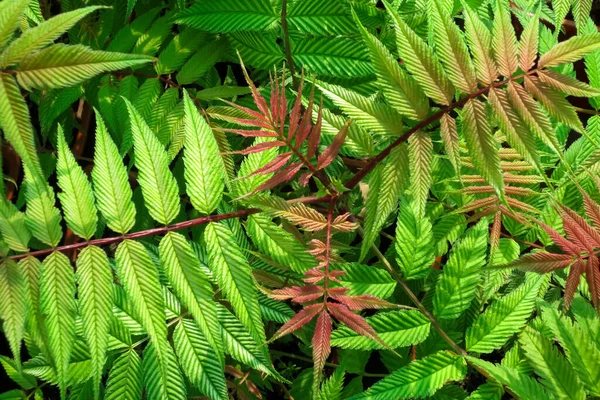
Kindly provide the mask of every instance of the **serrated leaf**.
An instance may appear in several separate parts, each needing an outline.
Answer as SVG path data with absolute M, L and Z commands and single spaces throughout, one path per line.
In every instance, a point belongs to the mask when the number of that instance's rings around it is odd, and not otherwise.
M 216 276 L 218 284 L 230 302 L 237 316 L 258 343 L 264 343 L 266 340 L 257 297 L 256 289 L 250 279 L 251 269 L 246 259 L 242 253 L 232 232 L 227 226 L 217 223 L 211 223 L 205 228 L 204 239 L 211 268 Z
M 119 358 L 116 359 L 109 373 L 108 378 L 105 397 L 106 400 L 137 400 L 142 398 L 142 374 L 141 361 L 135 350 L 131 349 L 122 354 Z
M 59 244 L 62 237 L 62 229 L 60 225 L 61 217 L 59 210 L 55 206 L 55 198 L 53 189 L 40 175 L 33 172 L 24 164 L 25 174 L 23 185 L 24 185 L 26 205 L 26 224 L 34 237 L 51 246 L 55 247 Z
M 539 37 L 539 10 L 531 19 L 525 28 L 521 36 L 519 43 L 519 61 L 521 70 L 528 72 L 533 68 L 535 61 L 538 55 Z
M 332 37 L 324 36 L 316 37 L 306 36 L 294 41 L 292 45 L 292 58 L 295 63 L 302 66 L 312 73 L 320 75 L 342 78 L 362 77 L 372 75 L 374 71 L 369 59 L 368 50 L 363 46 L 361 46 L 359 41 L 350 37 L 336 36 Z
M 267 0 L 224 0 L 217 3 L 210 1 L 202 1 L 196 3 L 179 14 L 177 23 L 188 25 L 200 30 L 212 32 L 263 31 L 275 23 L 279 20 L 279 15 L 275 13 L 272 4 Z
M 465 7 L 465 30 L 467 41 L 471 50 L 477 79 L 482 83 L 488 85 L 496 80 L 498 73 L 491 53 L 492 45 L 492 35 L 486 25 L 481 21 L 476 13 L 468 7 Z
M 593 33 L 575 36 L 565 41 L 559 43 L 541 56 L 538 62 L 538 68 L 541 69 L 555 66 L 576 61 L 593 51 L 600 48 L 600 33 Z
M 0 196 L 0 232 L 4 241 L 9 248 L 15 251 L 25 252 L 29 250 L 28 245 L 31 235 L 26 225 L 25 214 L 19 211 L 14 204 L 5 198 L 2 193 Z
M 129 112 L 135 153 L 135 162 L 139 171 L 138 182 L 141 186 L 145 204 L 151 217 L 161 224 L 167 225 L 179 215 L 180 203 L 177 184 L 173 175 L 169 168 L 169 160 L 166 152 L 156 136 L 150 129 L 139 113 L 129 101 L 125 100 Z
M 4 369 L 6 375 L 24 389 L 31 389 L 36 387 L 37 385 L 36 379 L 33 376 L 23 373 L 21 369 L 20 361 L 16 361 L 9 358 L 5 356 L 0 356 L 0 363 Z
M 65 140 L 64 134 L 60 125 L 57 134 L 58 149 L 57 172 L 58 184 L 63 192 L 58 194 L 68 227 L 77 235 L 88 240 L 94 235 L 97 227 L 97 212 L 94 203 L 94 197 L 91 185 L 87 177 L 75 159 Z
M 28 311 L 25 281 L 22 271 L 15 261 L 11 260 L 6 260 L 0 264 L 0 317 L 3 321 L 3 331 L 9 343 L 10 348 L 17 364 L 20 365 L 21 360 L 20 355 L 21 341 L 24 335 L 25 321 Z
M 287 15 L 288 21 L 300 31 L 304 33 L 319 35 L 336 35 L 356 33 L 356 26 L 350 17 L 344 4 L 334 0 L 306 0 L 304 1 L 290 3 Z
M 437 282 L 433 301 L 435 314 L 438 318 L 445 319 L 455 318 L 468 308 L 475 295 L 476 284 L 479 278 L 479 270 L 485 263 L 488 233 L 488 223 L 486 219 L 482 219 L 477 225 L 469 229 L 466 233 L 454 246 L 447 263 L 443 268 L 443 272 Z
M 396 286 L 395 280 L 384 270 L 356 263 L 351 263 L 338 266 L 346 273 L 339 278 L 342 286 L 349 288 L 348 295 L 355 295 L 370 294 L 379 298 L 386 298 L 391 296 Z
M 75 320 L 77 311 L 75 299 L 75 277 L 68 258 L 60 252 L 53 252 L 44 260 L 40 280 L 40 303 L 41 311 L 44 316 L 50 354 L 56 370 L 56 374 L 61 392 L 63 398 L 67 388 L 69 364 L 75 338 Z
M 22 16 L 31 0 L 8 0 L 2 2 L 0 5 L 0 50 L 4 47 L 12 37 L 20 22 Z
M 136 213 L 135 206 L 131 200 L 132 192 L 129 184 L 127 171 L 122 161 L 117 148 L 108 133 L 100 114 L 96 110 L 96 139 L 94 159 L 94 167 L 92 171 L 92 176 L 97 205 L 109 228 L 118 233 L 125 234 L 134 226 Z
M 169 344 L 165 349 L 164 357 L 167 359 L 163 362 L 159 361 L 157 354 L 156 348 L 151 342 L 144 350 L 142 358 L 142 366 L 146 396 L 150 400 L 177 399 L 187 399 L 186 387 L 177 359 Z
M 533 309 L 540 287 L 546 278 L 536 274 L 529 274 L 524 282 L 520 287 L 493 303 L 481 314 L 477 318 L 467 330 L 466 335 L 466 350 L 478 353 L 489 353 L 503 345 L 508 339 L 522 328 Z
M 174 232 L 169 232 L 162 239 L 159 246 L 161 261 L 166 274 L 176 294 L 188 311 L 192 315 L 202 331 L 204 336 L 211 345 L 218 359 L 223 359 L 223 346 L 221 341 L 212 288 L 200 265 L 199 261 L 191 246 L 181 234 Z
M 186 188 L 195 209 L 204 214 L 209 214 L 216 209 L 222 198 L 225 174 L 217 143 L 209 126 L 201 116 L 186 92 L 184 92 L 185 116 L 185 138 L 184 156 Z
M 393 372 L 387 377 L 378 382 L 366 391 L 358 395 L 352 396 L 349 400 L 358 400 L 362 399 L 377 400 L 384 400 L 400 398 L 428 398 L 445 384 L 449 381 L 459 381 L 466 375 L 467 367 L 463 358 L 448 352 L 439 352 L 414 362 Z
M 495 9 L 495 13 L 493 22 L 492 43 L 492 47 L 496 64 L 501 75 L 509 79 L 516 71 L 518 66 L 517 55 L 517 44 L 516 35 L 512 24 L 510 10 L 506 3 L 500 0 L 496 0 Z
M 112 271 L 106 253 L 98 247 L 89 246 L 82 250 L 77 259 L 77 269 L 78 295 L 80 311 L 83 322 L 83 330 L 90 352 L 90 356 L 93 368 L 94 389 L 95 397 L 99 399 L 101 381 L 107 356 L 108 342 L 108 336 L 112 315 L 112 288 L 113 280 Z
M 411 191 L 413 198 L 413 203 L 418 218 L 422 218 L 425 213 L 426 202 L 429 196 L 429 190 L 433 181 L 432 172 L 433 148 L 433 143 L 429 134 L 422 131 L 413 134 L 409 140 L 410 177 Z
M 176 352 L 181 364 L 185 366 L 184 372 L 195 386 L 204 394 L 208 396 L 212 399 L 227 399 L 227 390 L 226 381 L 220 361 L 214 355 L 213 350 L 203 334 L 191 320 L 183 319 L 176 327 L 173 335 Z
M 360 335 L 347 327 L 342 327 L 335 330 L 331 336 L 331 345 L 345 349 L 362 350 L 385 350 L 386 348 L 394 348 L 403 347 L 422 342 L 428 337 L 430 329 L 430 322 L 424 315 L 417 311 L 394 311 L 382 313 L 381 312 L 371 317 L 365 319 L 373 328 L 385 344 L 390 347 L 387 347 L 365 336 Z

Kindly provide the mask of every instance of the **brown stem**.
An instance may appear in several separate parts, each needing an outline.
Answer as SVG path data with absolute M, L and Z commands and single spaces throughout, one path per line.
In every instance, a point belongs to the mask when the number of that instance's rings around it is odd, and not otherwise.
M 56 247 L 6 257 L 6 259 L 17 260 L 32 256 L 33 257 L 43 256 L 56 251 L 63 252 L 71 251 L 93 245 L 99 246 L 117 243 L 130 239 L 137 239 L 145 237 L 163 234 L 173 231 L 234 218 L 240 218 L 261 212 L 261 209 L 249 208 L 228 213 L 202 217 L 162 227 L 154 228 L 127 234 L 120 236 L 98 239 Z M 306 204 L 325 202 L 330 200 L 329 196 L 318 198 L 313 196 L 290 200 L 290 202 L 296 202 L 300 201 Z
M 299 83 L 295 73 L 295 68 L 292 56 L 289 35 L 289 31 L 287 19 L 287 0 L 282 0 L 281 24 L 283 30 L 285 53 L 289 69 L 292 77 L 293 83 L 295 88 L 298 89 Z

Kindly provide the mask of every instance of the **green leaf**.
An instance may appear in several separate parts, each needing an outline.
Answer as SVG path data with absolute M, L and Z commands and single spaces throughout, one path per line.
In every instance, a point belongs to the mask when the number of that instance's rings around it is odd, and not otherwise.
M 350 17 L 344 4 L 335 0 L 305 0 L 305 1 L 290 2 L 287 17 L 290 24 L 294 26 L 301 32 L 316 35 L 339 35 L 356 33 L 356 26 Z
M 408 280 L 422 278 L 428 275 L 435 258 L 435 250 L 432 227 L 428 217 L 425 216 L 419 217 L 412 200 L 406 196 L 401 202 L 397 221 L 395 242 L 396 260 L 404 278 Z
M 537 331 L 531 328 L 527 327 L 520 335 L 519 343 L 521 344 L 526 356 L 538 376 L 542 377 L 542 382 L 549 392 L 554 396 L 558 398 L 565 398 L 581 400 L 587 397 L 576 374 L 564 357 L 552 343 Z
M 80 45 L 74 45 L 56 44 L 26 56 L 20 61 L 17 73 L 17 78 L 21 86 L 26 89 L 48 89 L 73 86 L 89 79 L 104 71 L 117 70 L 152 61 L 149 57 L 137 54 L 114 53 L 94 50 L 88 47 Z
M 201 267 L 197 257 L 188 241 L 180 233 L 170 232 L 164 236 L 159 245 L 160 257 L 165 272 L 177 296 L 193 317 L 216 354 L 218 359 L 223 359 L 223 345 L 221 341 L 220 334 L 212 288 L 208 279 Z
M 25 324 L 25 320 L 28 310 L 25 282 L 22 271 L 15 261 L 11 260 L 6 260 L 0 264 L 0 317 L 3 321 L 3 331 L 7 339 L 16 362 L 19 366 L 21 362 L 20 354 L 21 342 L 24 334 Z
M 557 44 L 541 56 L 538 62 L 538 68 L 541 69 L 555 66 L 576 61 L 593 51 L 600 48 L 600 33 L 592 33 L 588 34 L 578 35 Z
M 0 50 L 5 46 L 12 37 L 20 22 L 22 16 L 31 0 L 7 0 L 0 3 Z
M 468 369 L 463 358 L 448 352 L 439 352 L 419 360 L 414 361 L 408 365 L 393 372 L 387 377 L 378 382 L 366 391 L 358 395 L 351 397 L 350 400 L 368 399 L 371 400 L 383 400 L 403 398 L 427 398 L 443 386 L 449 381 L 458 381 L 464 378 Z
M 497 193 L 503 195 L 503 180 L 500 165 L 500 159 L 497 145 L 493 137 L 485 104 L 477 99 L 472 99 L 463 107 L 463 132 L 469 153 L 472 157 L 475 166 L 480 174 L 496 189 Z
M 385 103 L 378 103 L 357 93 L 342 87 L 319 82 L 317 85 L 321 90 L 325 96 L 329 98 L 360 126 L 372 134 L 389 135 L 399 135 L 402 131 L 402 118 L 395 110 Z
M 508 339 L 523 328 L 532 311 L 541 286 L 546 279 L 545 275 L 531 274 L 527 275 L 525 282 L 516 289 L 493 303 L 481 314 L 475 320 L 466 332 L 466 349 L 471 352 L 482 353 L 489 353 L 505 344 Z
M 92 171 L 92 179 L 98 208 L 102 214 L 109 228 L 118 233 L 125 234 L 134 226 L 136 213 L 135 206 L 131 200 L 132 194 L 127 171 L 122 161 L 117 148 L 108 133 L 105 125 L 98 111 L 96 111 L 96 136 L 94 160 L 94 167 Z
M 413 203 L 418 218 L 422 218 L 425 214 L 425 210 L 430 188 L 433 180 L 432 173 L 433 149 L 433 144 L 430 135 L 420 130 L 410 137 L 409 142 L 410 176 L 411 192 L 413 195 Z
M 210 127 L 198 111 L 188 94 L 184 90 L 185 120 L 184 174 L 186 182 L 186 190 L 195 209 L 204 214 L 211 214 L 222 200 L 224 185 L 225 172 L 218 145 Z
M 109 339 L 108 335 L 112 317 L 113 291 L 112 293 L 113 276 L 106 253 L 100 248 L 95 246 L 89 246 L 82 250 L 77 259 L 77 272 L 79 308 L 83 322 L 83 330 L 89 349 L 93 372 L 95 397 L 99 398 L 99 390 L 102 379 Z
M 364 231 L 359 261 L 364 259 L 375 241 L 389 216 L 396 211 L 401 190 L 405 187 L 407 182 L 406 169 L 401 167 L 408 165 L 408 157 L 406 145 L 395 147 L 386 160 L 385 165 L 381 165 L 376 168 L 371 175 L 369 183 L 369 190 L 365 208 L 366 212 L 364 223 L 363 225 Z
M 3 192 L 0 196 L 0 231 L 3 239 L 10 249 L 16 251 L 25 252 L 29 250 L 28 245 L 31 235 L 26 225 L 25 214 L 19 211 L 14 204 L 5 198 L 4 199 Z
M 455 87 L 464 93 L 471 93 L 477 89 L 477 83 L 475 77 L 475 72 L 462 33 L 447 10 L 440 1 L 430 0 L 428 4 L 429 5 L 428 14 L 433 30 L 433 37 L 435 45 L 436 53 L 444 66 L 449 79 Z
M 40 308 L 39 296 L 40 276 L 42 267 L 42 263 L 36 258 L 29 256 L 19 261 L 19 268 L 22 270 L 25 283 L 27 304 L 29 305 L 29 311 L 26 320 L 26 324 L 27 330 L 36 345 L 43 350 L 47 349 L 47 338 L 42 334 L 44 323 Z
M 177 359 L 173 351 L 168 344 L 165 348 L 166 365 L 158 360 L 156 348 L 151 342 L 144 350 L 143 355 L 142 366 L 147 399 L 152 400 L 175 399 L 187 399 L 186 387 Z
M 91 6 L 68 12 L 62 13 L 32 28 L 28 29 L 17 39 L 12 42 L 0 55 L 0 67 L 4 67 L 18 63 L 27 55 L 48 45 L 67 31 L 79 21 L 87 15 L 103 7 L 99 6 Z
M 576 372 L 584 387 L 591 395 L 596 396 L 600 395 L 600 350 L 594 343 L 587 332 L 583 330 L 579 324 L 573 324 L 569 317 L 560 316 L 557 310 L 547 305 L 543 305 L 543 321 L 550 329 L 561 345 L 571 365 Z
M 179 70 L 177 77 L 177 82 L 180 84 L 188 84 L 196 82 L 201 78 L 221 59 L 222 55 L 226 49 L 225 44 L 226 44 L 225 40 L 216 40 L 208 43 L 197 51 Z
M 210 1 L 201 1 L 186 9 L 180 13 L 176 23 L 178 23 L 191 26 L 199 30 L 213 32 L 260 31 L 266 30 L 279 21 L 279 16 L 275 11 L 269 0 L 224 0 L 217 3 Z
M 438 103 L 444 105 L 449 105 L 452 101 L 454 97 L 455 91 L 453 86 L 447 78 L 439 61 L 432 48 L 427 45 L 401 18 L 394 7 L 386 0 L 384 3 L 394 22 L 396 27 L 396 38 L 399 56 L 404 60 L 407 69 L 412 74 L 428 96 Z
M 26 223 L 35 238 L 55 248 L 59 244 L 62 237 L 62 229 L 60 225 L 61 217 L 59 210 L 55 206 L 55 198 L 53 188 L 38 174 L 34 174 L 24 163 L 25 175 L 23 183 L 25 192 L 26 207 Z
M 277 35 L 271 30 L 266 32 L 235 32 L 227 35 L 231 46 L 238 50 L 245 64 L 251 65 L 257 68 L 269 69 L 274 65 L 279 65 L 285 56 L 281 48 L 277 43 Z
M 33 128 L 30 121 L 30 117 L 28 107 L 14 78 L 10 74 L 0 73 L 0 125 L 6 138 L 16 152 L 35 174 L 42 175 L 39 159 L 36 151 L 35 136 Z
M 93 236 L 97 228 L 97 212 L 94 203 L 94 197 L 91 185 L 87 177 L 75 159 L 65 140 L 64 134 L 61 126 L 59 124 L 57 135 L 58 150 L 57 171 L 58 184 L 63 192 L 58 194 L 68 227 L 77 235 L 87 240 Z
M 403 311 L 381 312 L 365 319 L 369 324 L 377 333 L 382 342 L 391 348 L 403 347 L 423 342 L 428 337 L 430 329 L 430 322 L 420 311 Z M 346 326 L 344 326 L 335 330 L 331 335 L 331 345 L 345 349 L 360 350 L 385 350 L 387 347 L 365 336 L 359 334 Z
M 315 258 L 307 252 L 307 249 L 290 233 L 271 221 L 266 215 L 259 214 L 248 217 L 246 229 L 248 235 L 262 253 L 282 265 L 291 268 L 294 272 L 303 273 L 317 265 Z
M 488 85 L 496 80 L 498 73 L 493 59 L 491 54 L 492 44 L 492 35 L 487 27 L 479 18 L 477 14 L 468 7 L 465 7 L 464 13 L 465 21 L 465 29 L 467 41 L 469 45 L 473 59 L 477 79 L 482 83 Z
M 159 372 L 162 387 L 169 387 L 167 382 L 169 366 L 169 354 L 170 346 L 167 340 L 168 333 L 165 322 L 166 318 L 164 308 L 163 295 L 159 280 L 158 273 L 144 246 L 140 243 L 125 239 L 118 247 L 115 256 L 117 267 L 117 274 L 130 301 L 134 311 L 150 337 L 151 343 L 155 344 Z
M 256 342 L 262 344 L 266 341 L 264 329 L 259 308 L 256 289 L 251 278 L 251 269 L 239 246 L 233 233 L 227 226 L 219 223 L 212 223 L 206 226 L 204 234 L 204 240 L 211 268 L 216 277 L 219 286 L 223 291 L 226 297 L 230 301 L 234 311 L 242 323 L 249 331 Z
M 75 321 L 77 310 L 75 299 L 75 277 L 68 258 L 60 252 L 53 252 L 44 260 L 40 280 L 40 299 L 41 311 L 44 316 L 49 345 L 49 350 L 56 372 L 58 382 L 61 392 L 61 398 L 65 395 L 67 389 L 69 365 L 75 338 Z
M 374 71 L 370 62 L 367 49 L 358 41 L 348 37 L 336 36 L 338 37 L 304 37 L 292 42 L 292 56 L 294 63 L 305 68 L 312 73 L 320 75 L 343 78 L 349 78 L 372 75 Z
M 5 356 L 0 356 L 0 362 L 6 373 L 6 375 L 24 389 L 28 390 L 36 387 L 37 385 L 36 379 L 32 376 L 24 373 L 21 370 L 21 366 L 18 361 L 15 361 Z
M 135 153 L 135 163 L 139 171 L 138 181 L 142 189 L 145 204 L 151 217 L 162 224 L 167 225 L 178 216 L 180 208 L 180 202 L 177 183 L 169 167 L 170 161 L 164 148 L 138 112 L 128 100 L 124 99 L 129 112 Z
M 504 389 L 502 385 L 494 381 L 488 380 L 488 382 L 479 386 L 475 391 L 471 393 L 467 400 L 501 400 L 504 393 Z
M 386 99 L 398 112 L 407 117 L 416 120 L 422 120 L 426 118 L 429 110 L 429 103 L 427 98 L 418 85 L 412 76 L 408 74 L 402 69 L 397 61 L 386 47 L 373 35 L 366 30 L 354 12 L 355 22 L 359 27 L 363 39 L 367 44 L 377 77 L 379 86 L 382 90 Z
M 109 373 L 106 390 L 105 400 L 137 400 L 142 398 L 142 371 L 140 358 L 134 349 L 130 349 L 116 359 Z
M 468 230 L 465 234 L 454 246 L 447 262 L 443 268 L 443 272 L 437 282 L 433 303 L 436 316 L 441 319 L 452 319 L 457 317 L 468 308 L 475 295 L 476 285 L 479 278 L 480 269 L 485 263 L 488 234 L 488 223 L 487 219 L 482 219 L 478 224 Z
M 387 298 L 392 295 L 396 286 L 396 282 L 387 271 L 370 266 L 354 263 L 335 265 L 346 273 L 339 278 L 342 286 L 349 288 L 348 295 L 354 295 L 370 294 L 380 298 Z
M 227 386 L 221 363 L 213 351 L 212 347 L 206 338 L 193 321 L 184 319 L 176 326 L 173 337 L 176 352 L 181 365 L 185 366 L 184 371 L 191 382 L 204 394 L 213 399 L 227 399 Z
M 154 66 L 158 75 L 165 75 L 174 72 L 183 66 L 185 62 L 194 52 L 200 44 L 208 40 L 208 35 L 192 28 L 188 28 L 183 30 L 176 36 L 172 40 L 164 50 L 159 55 L 157 64 Z
M 495 13 L 493 22 L 492 43 L 492 47 L 496 64 L 501 75 L 509 79 L 516 71 L 518 66 L 517 53 L 517 42 L 515 32 L 512 23 L 509 6 L 504 2 L 496 0 L 495 5 Z

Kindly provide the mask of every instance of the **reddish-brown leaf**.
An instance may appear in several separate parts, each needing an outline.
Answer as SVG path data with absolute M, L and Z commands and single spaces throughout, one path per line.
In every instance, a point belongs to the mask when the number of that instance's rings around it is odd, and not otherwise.
M 319 155 L 318 159 L 317 168 L 318 170 L 322 169 L 326 167 L 334 160 L 342 146 L 345 140 L 347 133 L 349 127 L 352 122 L 351 118 L 340 130 L 336 135 L 332 143 L 323 153 Z
M 247 176 L 236 179 L 237 180 L 247 178 L 258 174 L 263 175 L 274 172 L 278 170 L 284 166 L 289 160 L 292 155 L 291 151 L 286 153 L 283 153 L 279 155 L 274 159 L 268 163 L 264 166 L 256 170 Z
M 268 342 L 271 342 L 277 339 L 295 331 L 301 328 L 310 322 L 323 308 L 323 303 L 308 305 L 293 317 L 278 330 Z
M 308 285 L 303 287 L 300 294 L 296 297 L 291 300 L 298 303 L 304 303 L 312 301 L 322 297 L 324 293 L 324 289 L 322 287 L 313 285 Z
M 584 251 L 593 252 L 593 243 L 590 241 L 588 236 L 573 219 L 563 213 L 561 216 L 564 228 L 567 238 L 583 252 Z
M 301 113 L 302 99 L 302 95 L 304 83 L 304 79 L 303 74 L 300 80 L 299 85 L 297 96 L 291 111 L 289 122 L 288 133 L 288 142 L 291 142 L 299 126 Z
M 254 101 L 256 105 L 260 111 L 265 116 L 267 121 L 272 122 L 270 114 L 269 108 L 265 99 L 260 93 L 250 78 L 244 65 L 240 57 L 240 62 L 244 76 L 251 90 Z
M 288 287 L 271 291 L 268 296 L 276 300 L 286 300 L 294 298 L 300 295 L 301 291 L 302 291 L 302 287 L 298 286 L 291 286 L 293 287 Z
M 499 244 L 500 236 L 502 225 L 502 213 L 498 210 L 494 216 L 494 219 L 490 233 L 490 245 L 494 252 L 498 248 Z
M 309 102 L 302 116 L 302 120 L 298 129 L 295 141 L 297 149 L 298 147 L 299 149 L 301 145 L 308 136 L 311 131 L 312 123 L 312 116 L 314 105 L 314 85 L 309 98 Z
M 569 254 L 578 256 L 581 252 L 586 249 L 581 249 L 576 246 L 565 238 L 558 232 L 549 226 L 540 221 L 535 222 L 549 235 L 556 245 L 560 247 L 564 252 Z
M 308 184 L 309 180 L 313 175 L 313 173 L 312 171 L 308 171 L 300 176 L 299 179 L 299 183 L 304 187 Z
M 239 129 L 221 128 L 216 129 L 218 130 L 233 133 L 246 137 L 279 137 L 279 134 L 275 132 L 266 130 L 249 130 Z
M 312 339 L 313 355 L 314 367 L 317 372 L 320 373 L 324 367 L 325 363 L 331 352 L 330 339 L 332 331 L 332 321 L 327 311 L 323 310 L 319 315 L 316 324 L 314 335 Z
M 229 118 L 231 120 L 243 125 L 248 125 L 259 126 L 263 127 L 267 129 L 272 129 L 273 126 L 267 117 L 259 112 L 258 112 L 247 107 L 242 106 L 227 100 L 222 99 L 220 100 L 231 106 L 247 114 L 256 119 Z
M 600 247 L 600 234 L 591 226 L 580 216 L 572 210 L 566 207 L 562 207 L 563 214 L 563 218 L 566 216 L 573 220 L 574 223 L 578 226 L 580 231 L 583 236 L 585 236 L 590 243 L 588 244 L 592 247 Z
M 239 154 L 246 155 L 254 153 L 258 153 L 272 148 L 284 146 L 287 144 L 282 141 L 269 141 L 267 142 L 263 142 L 256 145 L 251 146 L 243 150 L 230 152 L 227 154 Z
M 322 112 L 323 104 L 322 99 L 320 105 L 316 123 L 312 128 L 309 135 L 308 140 L 307 152 L 307 156 L 309 159 L 316 155 L 319 143 L 321 139 L 322 119 Z
M 357 228 L 357 224 L 353 222 L 347 221 L 348 219 L 351 215 L 350 213 L 344 213 L 346 214 L 339 215 L 332 221 L 331 226 L 334 229 L 344 232 L 348 232 L 353 230 Z
M 394 304 L 384 300 L 368 294 L 362 294 L 364 295 L 354 296 L 341 295 L 339 296 L 330 296 L 340 302 L 344 304 L 351 310 L 356 311 L 360 311 L 366 309 L 378 309 L 395 308 Z
M 253 193 L 254 193 L 270 189 L 284 182 L 291 180 L 301 168 L 302 168 L 303 164 L 299 162 L 290 164 L 281 170 L 268 180 L 257 188 Z
M 506 197 L 507 202 L 511 207 L 519 209 L 528 212 L 535 213 L 539 213 L 539 210 L 538 210 L 534 207 L 528 204 L 514 198 L 510 197 Z
M 576 292 L 580 281 L 581 273 L 583 272 L 584 268 L 581 261 L 577 261 L 576 263 L 572 265 L 568 276 L 566 281 L 564 298 L 565 308 L 569 308 L 572 300 L 573 300 L 575 292 Z
M 596 309 L 600 309 L 600 262 L 596 256 L 589 256 L 586 267 L 586 280 L 588 284 L 593 304 Z
M 500 267 L 504 267 L 517 268 L 521 270 L 542 273 L 547 273 L 558 269 L 567 268 L 577 260 L 571 254 L 558 254 L 542 252 L 537 253 L 529 254 L 524 255 L 517 260 Z
M 345 305 L 337 303 L 327 303 L 327 308 L 331 314 L 331 315 L 357 333 L 372 339 L 379 343 L 383 343 L 374 329 L 360 316 L 354 313 Z
M 285 88 L 285 68 L 282 76 L 279 96 L 279 100 L 278 105 L 279 105 L 278 116 L 279 118 L 277 119 L 280 130 L 280 133 L 283 138 L 284 133 L 285 121 L 287 117 L 287 100 Z
M 596 229 L 600 229 L 600 207 L 587 193 L 582 190 L 582 194 L 583 198 L 585 211 L 587 216 L 593 223 Z
M 328 295 L 331 297 L 335 298 L 335 296 L 341 296 L 343 295 L 350 290 L 349 288 L 345 287 L 339 287 L 335 288 L 329 288 L 328 291 Z

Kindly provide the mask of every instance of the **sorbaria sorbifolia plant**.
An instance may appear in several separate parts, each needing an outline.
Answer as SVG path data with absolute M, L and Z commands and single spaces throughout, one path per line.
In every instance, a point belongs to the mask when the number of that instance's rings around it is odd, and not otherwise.
M 6 377 L 0 399 L 354 399 L 578 399 L 600 397 L 600 37 L 591 0 L 138 0 L 1 0 L 0 5 L 0 124 L 2 135 L 0 194 L 0 314 L 6 345 L 0 360 Z

